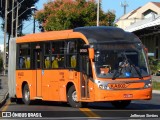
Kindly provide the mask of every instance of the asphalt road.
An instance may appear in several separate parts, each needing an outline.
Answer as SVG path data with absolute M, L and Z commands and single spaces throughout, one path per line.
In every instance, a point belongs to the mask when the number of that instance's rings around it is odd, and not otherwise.
M 38 119 L 40 119 L 40 117 L 47 119 L 45 117 L 51 118 L 54 119 L 92 119 L 106 119 L 104 118 L 111 119 L 127 119 L 131 117 L 136 118 L 144 118 L 151 119 L 155 118 L 156 119 L 160 119 L 160 94 L 153 94 L 153 96 L 152 100 L 150 100 L 132 101 L 132 102 L 127 108 L 123 109 L 117 109 L 113 107 L 110 103 L 92 103 L 88 104 L 86 108 L 73 108 L 68 105 L 69 104 L 65 104 L 54 102 L 46 102 L 48 101 L 43 102 L 39 101 L 35 101 L 33 104 L 28 106 L 23 104 L 17 104 L 14 102 L 11 103 L 8 99 L 6 103 L 0 110 L 1 111 L 6 112 L 10 112 L 8 113 L 9 115 L 11 111 L 11 116 L 20 118 L 21 117 L 29 117 L 33 118 L 34 117 L 38 117 Z M 1 117 L 6 115 L 5 113 L 1 113 Z

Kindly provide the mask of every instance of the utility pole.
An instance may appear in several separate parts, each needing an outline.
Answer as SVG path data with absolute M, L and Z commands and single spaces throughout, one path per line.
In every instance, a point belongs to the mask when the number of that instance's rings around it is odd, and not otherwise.
M 36 22 L 35 18 L 34 14 L 35 16 L 35 11 L 37 11 L 37 8 L 34 6 L 33 6 L 29 9 L 33 9 L 34 13 L 33 18 L 33 33 L 35 33 L 35 26 Z
M 35 33 L 35 21 L 36 23 L 35 18 L 33 15 L 33 33 Z M 35 16 L 35 7 L 34 9 L 34 14 Z
M 128 7 L 128 5 L 126 1 L 126 0 L 125 0 L 123 4 L 121 1 L 121 7 L 125 8 L 124 9 L 124 16 L 126 13 L 126 7 Z
M 14 26 L 13 28 L 14 23 L 13 25 L 14 17 L 14 0 L 12 0 L 12 15 L 11 28 L 11 37 L 13 37 L 13 30 Z
M 1 9 L 2 7 L 2 0 L 1 1 Z
M 33 26 L 33 33 L 35 33 L 35 19 L 34 17 Z
M 18 0 L 17 2 L 16 15 L 16 26 L 15 30 L 16 28 L 15 33 L 15 37 L 17 38 L 18 25 L 18 17 L 19 5 Z
M 99 8 L 100 0 L 98 0 L 97 7 L 97 26 L 99 26 Z
M 6 44 L 7 30 L 7 15 L 8 9 L 7 11 L 8 5 L 8 0 L 5 0 L 5 19 L 4 32 L 4 48 L 3 61 L 3 67 L 4 71 L 3 71 L 5 76 L 6 72 L 5 74 L 6 69 Z

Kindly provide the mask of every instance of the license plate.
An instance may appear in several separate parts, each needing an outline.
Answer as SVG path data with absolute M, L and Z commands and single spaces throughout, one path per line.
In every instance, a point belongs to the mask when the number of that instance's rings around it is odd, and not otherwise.
M 133 94 L 124 94 L 124 98 L 133 98 Z
M 130 85 L 125 83 L 120 83 L 118 84 L 110 84 L 108 85 L 110 89 L 123 89 L 128 87 Z

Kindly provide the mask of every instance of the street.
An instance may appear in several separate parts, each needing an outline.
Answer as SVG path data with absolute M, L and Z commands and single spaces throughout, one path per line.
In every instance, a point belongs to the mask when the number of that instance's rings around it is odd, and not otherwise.
M 23 104 L 16 104 L 15 102 L 11 103 L 10 100 L 7 100 L 5 105 L 0 109 L 0 111 L 6 112 L 10 112 L 11 111 L 15 113 L 23 113 L 27 112 L 32 113 L 37 113 L 37 117 L 44 117 L 62 118 L 66 118 L 66 117 L 71 119 L 76 118 L 100 118 L 102 119 L 108 117 L 106 118 L 123 117 L 130 117 L 131 115 L 138 114 L 142 115 L 140 114 L 155 115 L 151 117 L 148 118 L 152 118 L 160 117 L 160 104 L 159 102 L 160 94 L 153 94 L 153 96 L 152 100 L 150 100 L 132 101 L 132 102 L 127 108 L 122 110 L 118 109 L 116 109 L 109 103 L 89 103 L 86 108 L 73 108 L 68 105 L 68 104 L 63 103 L 40 101 L 34 101 L 33 104 L 28 106 Z M 39 115 L 41 116 L 38 116 L 38 113 L 43 113 Z

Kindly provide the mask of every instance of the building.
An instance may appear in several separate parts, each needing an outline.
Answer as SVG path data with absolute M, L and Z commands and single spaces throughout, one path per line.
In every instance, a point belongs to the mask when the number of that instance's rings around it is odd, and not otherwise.
M 147 3 L 147 4 L 132 11 L 124 15 L 120 18 L 119 19 L 116 23 L 118 26 L 119 27 L 123 29 L 125 29 L 129 26 L 139 21 L 144 20 L 148 18 L 150 18 L 154 16 L 155 17 L 159 15 L 160 15 L 160 2 L 151 2 Z
M 144 45 L 148 48 L 149 53 L 155 57 L 156 59 L 160 59 L 160 2 L 150 2 L 145 5 L 134 10 L 121 17 L 116 23 L 118 26 L 119 27 L 127 31 L 135 33 L 142 41 Z

